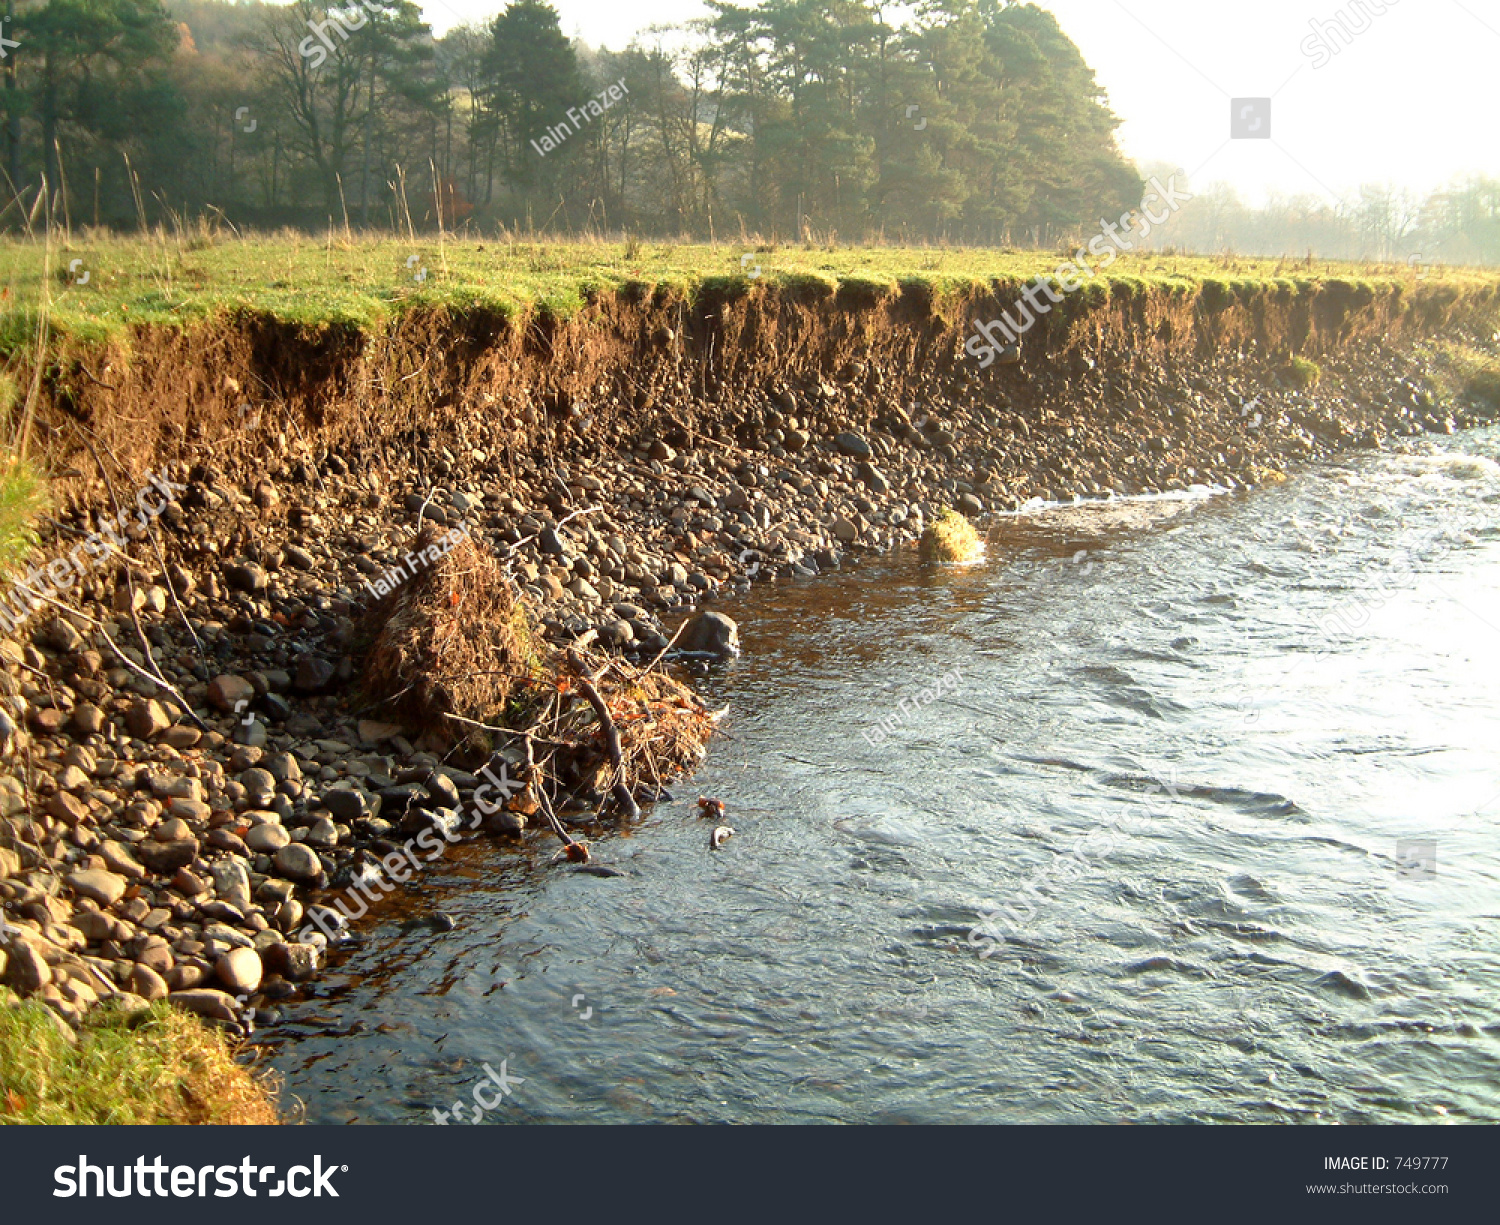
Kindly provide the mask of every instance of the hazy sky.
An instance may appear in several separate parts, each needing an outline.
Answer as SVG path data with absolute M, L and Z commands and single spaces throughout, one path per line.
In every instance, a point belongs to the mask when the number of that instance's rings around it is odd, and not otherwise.
M 1256 202 L 1269 190 L 1315 193 L 1330 199 L 1365 182 L 1394 182 L 1425 191 L 1464 173 L 1500 174 L 1500 132 L 1496 131 L 1495 67 L 1500 61 L 1500 0 L 1047 0 L 1048 7 L 1094 69 L 1123 125 L 1119 135 L 1124 152 L 1137 159 L 1180 165 L 1201 184 L 1224 178 Z M 706 12 L 698 0 L 553 0 L 567 33 L 618 50 L 651 24 L 680 21 Z M 1229 139 L 1231 98 L 1271 97 L 1271 139 Z M 503 0 L 422 0 L 427 18 L 440 33 L 463 20 L 483 20 L 503 7 Z M 1341 17 L 1352 38 L 1329 34 L 1320 51 L 1312 22 L 1333 30 Z

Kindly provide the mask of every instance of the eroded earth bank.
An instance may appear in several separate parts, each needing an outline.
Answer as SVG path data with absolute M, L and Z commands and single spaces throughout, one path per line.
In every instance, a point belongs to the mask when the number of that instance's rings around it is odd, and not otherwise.
M 72 1022 L 103 998 L 129 1006 L 165 996 L 232 1025 L 269 1010 L 319 971 L 333 937 L 458 839 L 537 840 L 562 851 L 550 871 L 590 870 L 583 849 L 567 850 L 693 765 L 715 720 L 691 695 L 691 670 L 727 641 L 725 625 L 671 641 L 689 614 L 748 582 L 810 577 L 912 542 L 945 506 L 977 519 L 1028 503 L 1265 483 L 1333 451 L 1492 420 L 1497 405 L 1455 390 L 1438 338 L 1490 339 L 1494 300 L 1412 302 L 1332 282 L 1244 297 L 1128 290 L 1071 304 L 1024 337 L 1018 361 L 981 371 L 961 350 L 968 319 L 995 311 L 994 299 L 939 303 L 915 285 L 887 295 L 760 289 L 687 299 L 649 289 L 601 298 L 570 321 L 440 312 L 407 315 L 379 334 L 238 316 L 109 346 L 65 345 L 43 371 L 36 437 L 60 495 L 27 592 L 8 587 L 0 662 L 2 978 Z

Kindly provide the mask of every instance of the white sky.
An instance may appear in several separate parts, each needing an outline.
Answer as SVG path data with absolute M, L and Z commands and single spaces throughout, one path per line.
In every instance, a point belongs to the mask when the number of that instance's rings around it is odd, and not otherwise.
M 1129 157 L 1183 166 L 1199 186 L 1223 178 L 1256 203 L 1270 190 L 1333 197 L 1369 182 L 1391 182 L 1425 192 L 1465 173 L 1500 175 L 1500 133 L 1496 129 L 1496 66 L 1500 61 L 1500 0 L 1379 0 L 1380 14 L 1369 0 L 1045 0 L 1107 90 L 1113 110 L 1124 120 L 1119 139 Z M 618 50 L 649 25 L 705 15 L 697 0 L 555 0 L 566 33 Z M 1272 96 L 1271 140 L 1229 140 L 1230 98 Z M 427 18 L 440 33 L 465 20 L 485 21 L 503 6 L 503 0 L 421 0 Z M 1302 47 L 1315 20 L 1326 23 L 1350 13 L 1349 27 L 1367 26 L 1318 69 Z

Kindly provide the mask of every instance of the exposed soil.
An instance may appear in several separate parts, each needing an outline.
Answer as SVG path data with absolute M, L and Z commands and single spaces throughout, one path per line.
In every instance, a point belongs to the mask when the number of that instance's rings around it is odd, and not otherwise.
M 858 553 L 908 545 L 949 505 L 972 517 L 1042 498 L 1128 494 L 1200 484 L 1249 487 L 1334 450 L 1491 420 L 1495 405 L 1441 403 L 1429 386 L 1424 334 L 1489 326 L 1494 301 L 1402 311 L 1400 301 L 1330 288 L 1310 298 L 1266 294 L 1216 304 L 1166 292 L 1067 307 L 1026 335 L 1020 362 L 983 371 L 961 351 L 964 325 L 937 316 L 922 288 L 879 301 L 758 292 L 689 303 L 649 291 L 604 299 L 569 323 L 441 313 L 407 317 L 379 336 L 236 317 L 189 332 L 136 335 L 129 351 L 65 351 L 48 372 L 39 435 L 64 504 L 41 559 L 61 557 L 162 466 L 180 493 L 0 645 L 0 896 L 11 931 L 0 935 L 0 976 L 74 1020 L 99 999 L 166 996 L 229 1023 L 286 995 L 317 970 L 341 910 L 357 918 L 354 886 L 378 899 L 413 844 L 438 848 L 480 824 L 487 771 L 509 765 L 529 789 L 489 812 L 488 835 L 558 847 L 616 820 L 695 760 L 712 722 L 683 684 L 697 660 L 650 670 L 688 612 L 749 581 L 834 570 Z M 533 744 L 448 719 L 532 729 L 542 709 L 556 753 L 543 775 Z M 425 569 L 409 560 L 417 542 L 462 525 L 472 540 Z M 580 671 L 600 686 L 627 772 L 621 777 Z M 727 649 L 735 630 L 707 617 L 680 646 Z M 1293 353 L 1322 363 L 1321 381 L 1302 388 Z M 519 671 L 520 685 L 484 680 L 486 659 Z

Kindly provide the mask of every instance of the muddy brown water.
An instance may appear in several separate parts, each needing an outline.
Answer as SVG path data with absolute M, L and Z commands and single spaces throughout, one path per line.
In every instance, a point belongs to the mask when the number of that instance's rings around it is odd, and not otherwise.
M 1326 466 L 1254 493 L 1036 510 L 994 522 L 982 563 L 932 568 L 903 553 L 810 581 L 760 588 L 725 609 L 740 619 L 746 654 L 700 681 L 731 714 L 703 769 L 630 828 L 595 836 L 596 858 L 625 874 L 604 879 L 548 864 L 554 844 L 541 838 L 518 853 L 484 841 L 461 846 L 371 918 L 312 996 L 258 1035 L 312 1122 L 422 1122 L 462 1100 L 503 1060 L 511 1088 L 481 1121 L 1304 1122 L 1500 1121 L 1500 712 L 1500 431 L 1491 429 Z M 736 836 L 716 852 L 694 802 L 701 793 L 724 798 Z M 413 922 L 441 908 L 458 926 L 442 933 Z

